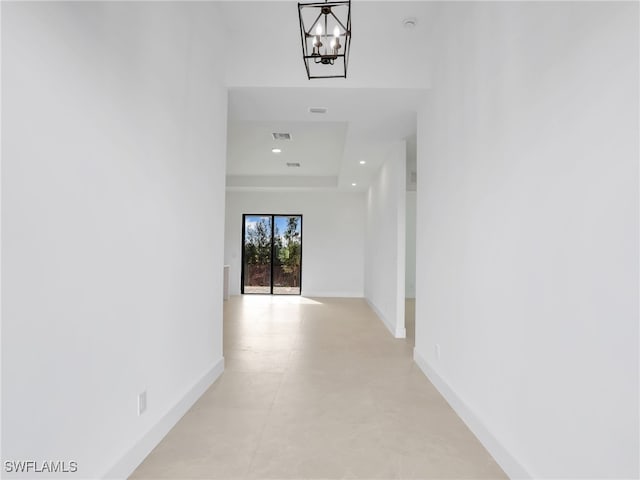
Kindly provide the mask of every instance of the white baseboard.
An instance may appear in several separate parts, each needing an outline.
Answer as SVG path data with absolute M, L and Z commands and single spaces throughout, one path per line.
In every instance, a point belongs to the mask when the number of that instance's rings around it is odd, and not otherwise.
M 224 372 L 224 358 L 222 358 L 211 367 L 185 394 L 169 411 L 134 444 L 131 449 L 122 456 L 102 478 L 108 479 L 127 479 L 146 457 L 160 442 L 173 427 L 200 397 L 218 378 Z
M 395 325 L 392 325 L 390 321 L 386 317 L 378 308 L 376 305 L 367 298 L 365 300 L 369 306 L 383 323 L 387 328 L 391 334 L 395 336 L 395 329 L 396 331 Z
M 508 476 L 511 479 L 530 479 L 534 478 L 507 450 L 493 435 L 480 419 L 467 405 L 438 373 L 429 365 L 424 356 L 414 347 L 414 360 L 419 367 L 458 415 L 478 439 Z
M 406 338 L 406 330 L 404 326 L 398 326 L 391 323 L 385 316 L 377 307 L 376 305 L 367 298 L 364 298 L 369 306 L 380 319 L 390 332 L 395 338 Z
M 327 291 L 308 291 L 304 289 L 303 290 L 301 295 L 304 297 L 329 298 L 361 298 L 364 296 L 363 292 Z

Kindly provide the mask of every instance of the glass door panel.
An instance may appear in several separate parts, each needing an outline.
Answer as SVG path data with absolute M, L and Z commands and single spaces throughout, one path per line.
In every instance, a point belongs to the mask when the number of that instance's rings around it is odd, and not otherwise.
M 292 294 L 299 295 L 301 292 L 301 250 L 302 246 L 301 229 L 302 217 L 298 215 L 292 215 L 288 216 L 274 215 L 273 279 L 273 294 Z
M 272 215 L 243 215 L 243 236 L 242 293 L 256 293 L 271 294 L 271 287 L 272 247 L 273 240 L 272 219 Z

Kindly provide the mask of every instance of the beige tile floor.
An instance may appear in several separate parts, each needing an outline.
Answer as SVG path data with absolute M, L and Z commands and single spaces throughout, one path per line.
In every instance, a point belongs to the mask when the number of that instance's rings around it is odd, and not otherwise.
M 253 479 L 333 479 L 356 478 L 381 479 L 491 479 L 506 478 L 504 473 L 412 361 L 413 337 L 413 302 L 407 302 L 407 340 L 394 339 L 362 299 L 313 299 L 301 297 L 243 296 L 225 301 L 224 336 L 225 372 L 151 453 L 132 475 L 134 479 L 166 478 Z

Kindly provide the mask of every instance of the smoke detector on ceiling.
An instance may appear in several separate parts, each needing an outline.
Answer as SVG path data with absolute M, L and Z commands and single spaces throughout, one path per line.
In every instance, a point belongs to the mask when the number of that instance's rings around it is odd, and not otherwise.
M 417 23 L 417 18 L 413 17 L 409 17 L 402 20 L 402 23 L 405 29 L 412 29 L 416 27 Z
M 284 133 L 276 132 L 272 133 L 273 140 L 291 140 L 291 134 L 289 133 Z
M 310 113 L 319 114 L 326 114 L 328 110 L 328 108 L 324 107 L 310 107 L 309 110 Z

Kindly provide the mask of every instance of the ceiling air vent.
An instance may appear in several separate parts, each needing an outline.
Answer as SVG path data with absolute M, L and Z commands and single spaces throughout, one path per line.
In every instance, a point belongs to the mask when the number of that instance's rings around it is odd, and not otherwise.
M 273 140 L 291 140 L 291 136 L 290 133 L 280 133 L 276 132 L 272 133 Z
M 328 109 L 325 107 L 310 107 L 309 110 L 310 113 L 319 114 L 323 114 L 327 113 Z
M 288 162 L 286 163 L 287 167 L 300 167 L 300 163 L 296 162 Z

